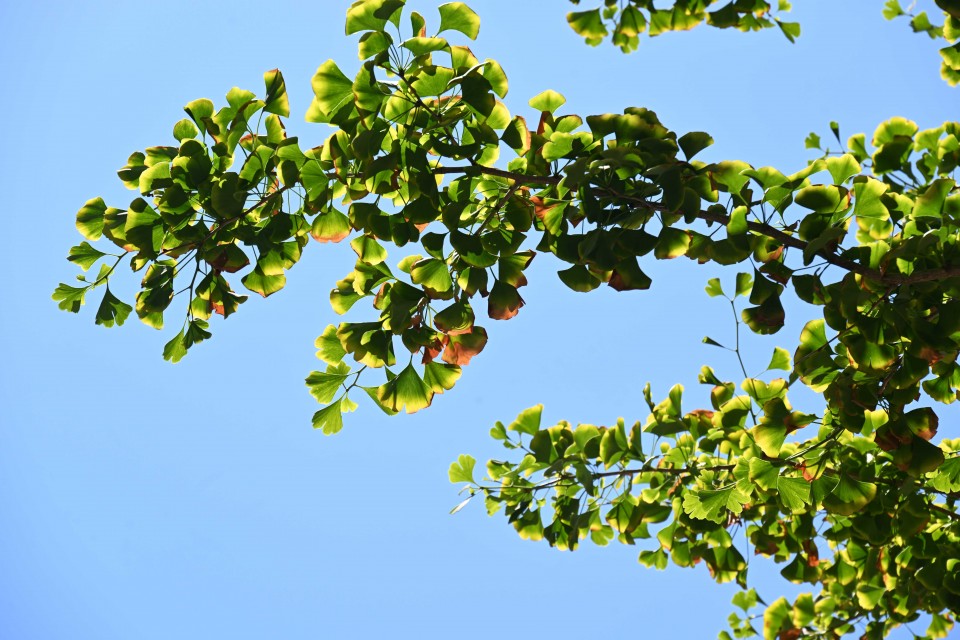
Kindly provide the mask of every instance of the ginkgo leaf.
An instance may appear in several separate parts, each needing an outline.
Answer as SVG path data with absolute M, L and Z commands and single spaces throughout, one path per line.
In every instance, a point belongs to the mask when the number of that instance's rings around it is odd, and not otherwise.
M 328 325 L 322 334 L 315 340 L 316 354 L 317 358 L 325 362 L 330 365 L 335 365 L 341 362 L 346 353 L 337 335 L 337 328 L 333 325 Z
M 465 482 L 470 483 L 474 483 L 474 479 L 473 474 L 476 461 L 471 455 L 461 454 L 456 462 L 451 464 L 448 472 L 449 478 L 451 483 Z
M 780 499 L 782 503 L 790 513 L 798 514 L 807 511 L 811 502 L 811 484 L 802 478 L 795 478 L 783 476 L 777 477 L 777 488 Z
M 96 313 L 95 320 L 96 324 L 111 327 L 115 325 L 120 326 L 125 322 L 131 312 L 133 311 L 133 307 L 114 296 L 108 287 L 106 287 L 105 293 L 100 305 Z
M 874 483 L 863 482 L 847 474 L 842 474 L 836 487 L 823 500 L 823 506 L 828 512 L 843 515 L 850 515 L 860 510 L 876 497 L 877 488 Z
M 438 32 L 442 32 L 446 30 L 455 30 L 460 32 L 467 36 L 471 39 L 475 40 L 479 34 L 480 24 L 480 17 L 471 9 L 465 4 L 461 2 L 452 2 L 441 5 L 438 10 L 441 18 Z
M 780 347 L 776 347 L 767 368 L 769 370 L 776 369 L 789 371 L 791 369 L 790 364 L 790 355 L 788 351 Z
M 350 372 L 350 366 L 342 362 L 337 364 L 330 364 L 325 372 L 314 371 L 310 373 L 306 379 L 306 383 L 311 393 L 318 402 L 325 404 L 331 402 L 347 378 Z
M 379 387 L 378 394 L 378 401 L 393 411 L 406 411 L 406 413 L 414 413 L 430 405 L 435 392 L 424 382 L 411 363 L 394 378 Z
M 540 430 L 541 419 L 543 408 L 543 404 L 539 404 L 522 411 L 512 423 L 508 426 L 508 430 L 530 435 L 534 435 Z
M 337 433 L 342 430 L 343 424 L 341 406 L 341 399 L 317 411 L 314 415 L 312 421 L 314 429 L 320 429 L 326 435 L 332 435 Z
M 706 489 L 695 491 L 689 491 L 684 494 L 683 508 L 686 513 L 694 518 L 710 520 L 719 523 L 725 522 L 730 513 L 737 514 L 743 510 L 743 506 L 750 500 L 751 495 L 748 489 L 741 488 L 740 484 L 736 483 L 720 489 Z

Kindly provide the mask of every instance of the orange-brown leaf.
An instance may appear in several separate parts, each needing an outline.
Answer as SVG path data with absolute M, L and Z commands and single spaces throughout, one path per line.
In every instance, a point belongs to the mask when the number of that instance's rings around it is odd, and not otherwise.
M 471 359 L 482 351 L 487 342 L 487 336 L 486 331 L 481 327 L 475 325 L 470 333 L 450 337 L 442 356 L 443 361 L 450 364 L 463 366 L 469 364 Z

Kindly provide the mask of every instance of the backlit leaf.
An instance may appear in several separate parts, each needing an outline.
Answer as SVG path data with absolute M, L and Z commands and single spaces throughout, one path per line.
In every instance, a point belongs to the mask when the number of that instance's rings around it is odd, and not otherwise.
M 448 30 L 452 30 L 459 31 L 473 40 L 478 37 L 480 26 L 480 19 L 478 15 L 464 3 L 460 2 L 451 2 L 442 5 L 438 8 L 440 15 L 440 25 L 438 33 Z
M 408 413 L 413 413 L 430 406 L 434 393 L 426 384 L 411 364 L 404 368 L 399 375 L 379 387 L 378 392 L 378 400 L 392 410 L 398 412 L 404 410 Z
M 567 102 L 565 97 L 558 93 L 552 90 L 547 90 L 528 100 L 530 107 L 536 110 L 553 113 Z
M 473 475 L 476 461 L 473 457 L 465 454 L 461 454 L 456 462 L 451 464 L 448 473 L 449 479 L 451 483 L 460 483 L 458 482 L 474 483 L 474 479 Z
M 342 430 L 343 425 L 342 416 L 341 399 L 317 411 L 314 415 L 312 420 L 313 428 L 322 430 L 325 435 L 332 435 L 337 433 Z
M 741 512 L 744 505 L 750 500 L 750 493 L 740 488 L 738 484 L 733 484 L 727 487 L 715 490 L 709 490 L 689 491 L 684 494 L 683 505 L 684 511 L 693 518 L 709 520 L 719 523 L 726 522 L 729 513 L 737 514 Z

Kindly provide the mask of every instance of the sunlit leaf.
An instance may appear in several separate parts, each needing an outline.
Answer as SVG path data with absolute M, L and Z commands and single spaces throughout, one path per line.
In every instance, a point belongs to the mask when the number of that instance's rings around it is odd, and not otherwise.
M 476 461 L 473 457 L 465 454 L 461 454 L 456 462 L 451 464 L 448 473 L 449 479 L 451 483 L 460 483 L 458 482 L 474 483 L 474 479 L 473 474 Z
M 464 3 L 460 2 L 451 2 L 442 5 L 438 8 L 440 15 L 440 25 L 438 33 L 447 30 L 454 30 L 462 33 L 475 41 L 479 33 L 480 25 L 480 19 L 478 15 Z

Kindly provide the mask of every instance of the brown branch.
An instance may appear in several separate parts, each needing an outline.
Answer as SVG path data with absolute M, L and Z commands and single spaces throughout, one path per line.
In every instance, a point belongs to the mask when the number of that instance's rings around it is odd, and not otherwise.
M 594 473 L 589 474 L 592 479 L 620 476 L 630 476 L 657 473 L 678 476 L 703 471 L 729 471 L 736 467 L 732 464 L 708 467 L 686 468 L 653 468 L 625 469 L 614 471 Z M 487 487 L 478 485 L 479 490 L 492 491 L 502 491 L 506 488 L 511 490 L 530 491 L 536 491 L 553 488 L 560 486 L 572 486 L 572 484 L 564 484 L 565 481 L 576 481 L 575 477 L 568 475 L 562 475 L 550 480 L 527 487 L 514 486 L 504 487 Z
M 592 477 L 599 478 L 616 476 L 635 475 L 650 473 L 663 473 L 669 475 L 678 475 L 691 474 L 695 471 L 726 471 L 734 469 L 735 465 L 731 464 L 708 467 L 686 468 L 653 468 L 625 469 L 617 471 L 605 472 L 591 474 Z
M 960 266 L 925 270 L 911 275 L 885 274 L 879 270 L 870 268 L 858 262 L 844 258 L 822 248 L 814 254 L 831 264 L 870 280 L 893 287 L 903 285 L 934 281 L 960 276 Z M 551 186 L 559 184 L 563 179 L 559 176 L 544 176 L 526 175 L 504 170 L 476 165 L 456 167 L 439 167 L 433 171 L 437 174 L 490 175 L 513 180 L 520 184 Z M 748 221 L 748 229 L 779 242 L 784 246 L 804 251 L 809 243 L 765 223 Z M 729 217 L 723 214 L 702 210 L 697 213 L 696 217 L 707 222 L 713 222 L 725 225 L 729 223 Z M 665 212 L 665 207 L 657 203 L 616 193 L 615 196 L 644 207 Z
M 520 184 L 533 184 L 549 186 L 559 184 L 562 178 L 555 176 L 537 176 L 520 174 L 508 171 L 480 165 L 471 165 L 469 166 L 447 167 L 438 167 L 432 171 L 436 174 L 486 175 L 495 176 L 513 180 Z
M 933 504 L 928 504 L 929 507 L 934 510 L 944 514 L 956 521 L 960 521 L 960 515 L 943 507 Z
M 829 263 L 865 277 L 875 280 L 886 282 L 885 276 L 878 270 L 873 270 L 859 263 L 845 259 L 825 250 L 821 250 L 815 253 Z M 768 224 L 749 221 L 747 223 L 749 229 L 765 236 L 775 239 L 785 246 L 798 249 L 802 251 L 806 249 L 808 243 L 786 233 Z M 700 219 L 725 225 L 729 223 L 729 217 L 722 214 L 705 211 L 701 211 L 696 215 Z

